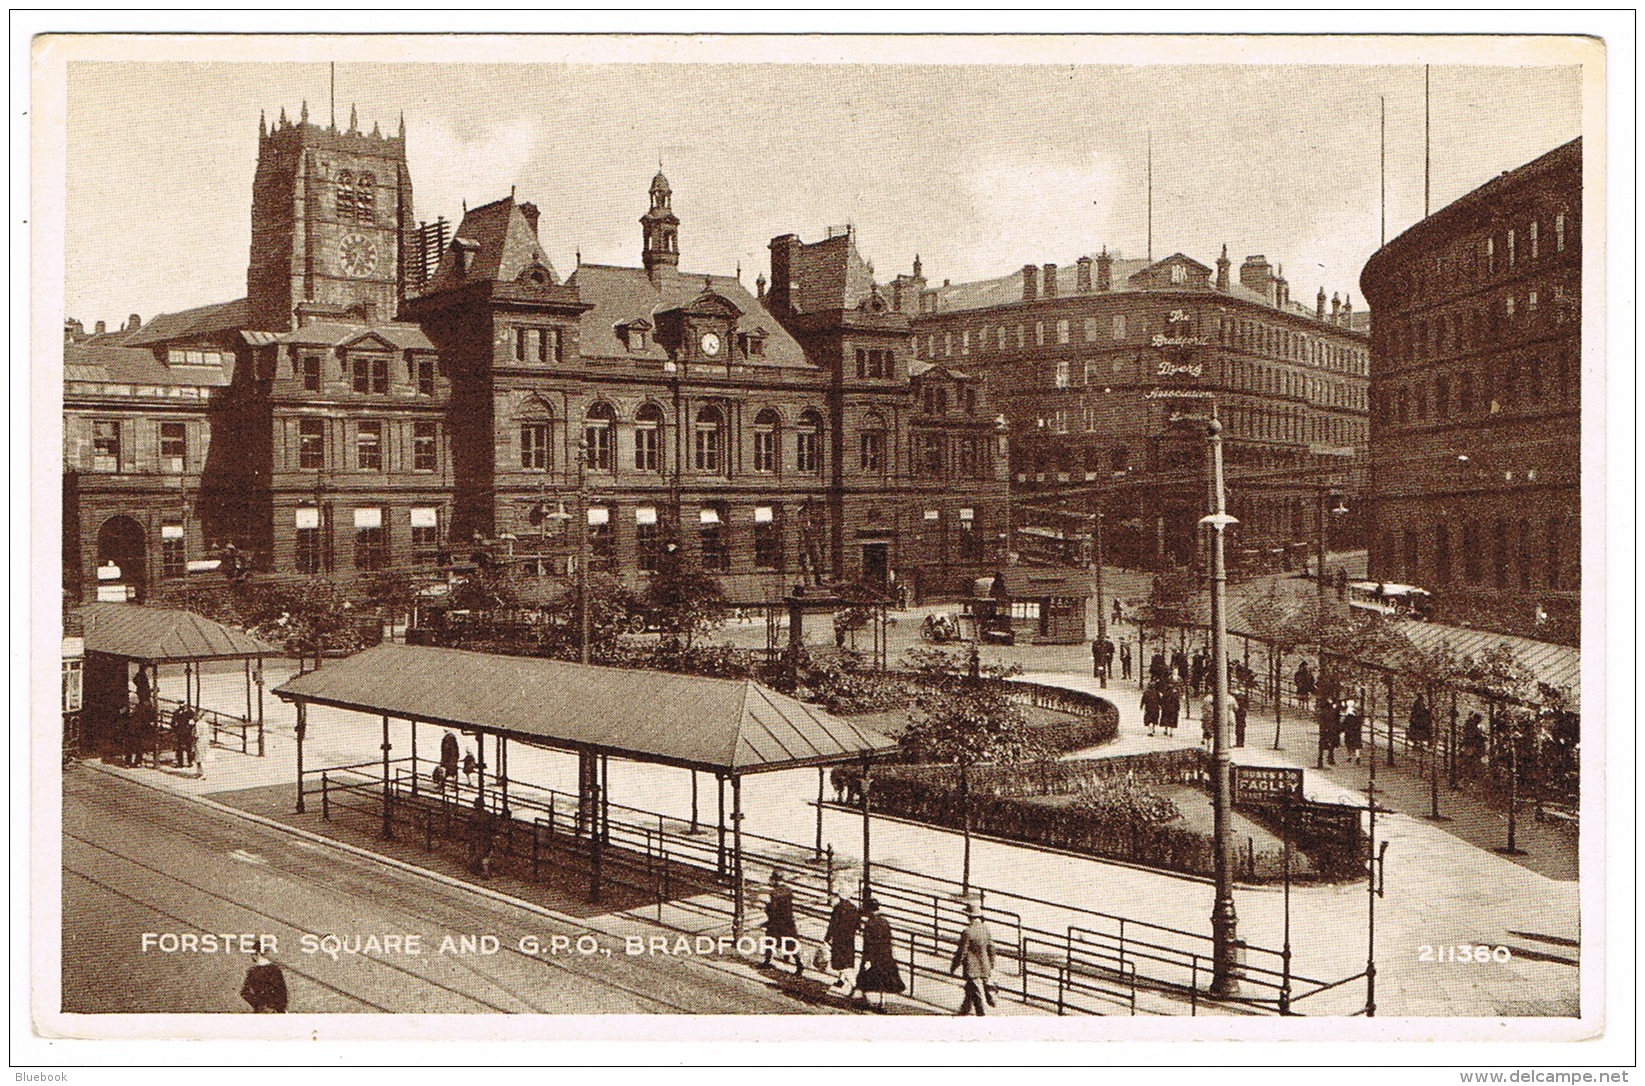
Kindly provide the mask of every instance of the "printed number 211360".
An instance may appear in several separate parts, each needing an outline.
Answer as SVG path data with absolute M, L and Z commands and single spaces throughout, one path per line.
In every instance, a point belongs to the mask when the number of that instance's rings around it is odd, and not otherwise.
M 1420 945 L 1418 961 L 1426 963 L 1507 963 L 1513 956 L 1507 946 L 1465 945 Z

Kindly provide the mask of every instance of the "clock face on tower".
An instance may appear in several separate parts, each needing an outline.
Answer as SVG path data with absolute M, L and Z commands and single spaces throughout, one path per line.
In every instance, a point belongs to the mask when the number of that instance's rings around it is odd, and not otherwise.
M 355 277 L 368 277 L 377 267 L 377 255 L 375 245 L 369 237 L 358 233 L 348 233 L 340 239 L 338 248 L 341 269 L 345 274 Z
M 703 352 L 710 357 L 717 356 L 721 348 L 721 341 L 719 336 L 713 332 L 703 333 L 700 342 Z

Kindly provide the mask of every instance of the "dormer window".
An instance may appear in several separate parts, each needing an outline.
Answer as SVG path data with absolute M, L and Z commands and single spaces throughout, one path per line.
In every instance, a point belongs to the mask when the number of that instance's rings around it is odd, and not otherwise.
M 553 328 L 521 327 L 514 330 L 514 357 L 516 362 L 531 364 L 553 364 L 561 361 L 561 346 L 559 330 Z
M 765 335 L 763 331 L 757 330 L 738 334 L 739 349 L 744 357 L 759 357 L 764 355 L 764 347 Z
M 651 324 L 643 319 L 619 325 L 615 328 L 619 340 L 628 351 L 642 351 L 646 350 L 650 341 Z

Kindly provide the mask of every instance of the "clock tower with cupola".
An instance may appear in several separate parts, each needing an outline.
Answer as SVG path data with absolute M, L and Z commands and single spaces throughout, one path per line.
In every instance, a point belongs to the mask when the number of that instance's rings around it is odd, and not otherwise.
M 347 130 L 310 123 L 306 102 L 295 124 L 283 112 L 272 128 L 260 121 L 259 160 L 254 182 L 251 249 L 247 283 L 249 324 L 257 330 L 285 331 L 313 319 L 390 319 L 402 300 L 414 225 L 403 118 L 397 135 L 384 136 L 375 124 L 369 133 L 360 132 L 353 108 Z

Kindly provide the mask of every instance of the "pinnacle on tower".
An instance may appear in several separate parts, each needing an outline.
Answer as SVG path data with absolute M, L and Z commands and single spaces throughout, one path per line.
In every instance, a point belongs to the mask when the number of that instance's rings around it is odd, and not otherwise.
M 299 124 L 307 124 L 309 119 L 309 114 L 306 99 L 304 99 L 301 104 L 300 119 Z
M 380 125 L 376 122 L 374 122 L 373 129 L 371 134 L 374 139 L 381 139 L 382 135 L 380 129 Z
M 400 139 L 404 140 L 406 134 L 405 117 L 403 110 L 401 110 L 399 115 L 398 134 Z
M 283 105 L 280 110 L 278 124 L 280 128 L 284 128 L 289 127 L 289 123 L 286 112 Z
M 353 134 L 358 134 L 357 105 L 351 104 L 348 133 Z
M 259 139 L 267 137 L 266 111 L 260 110 L 259 127 Z

